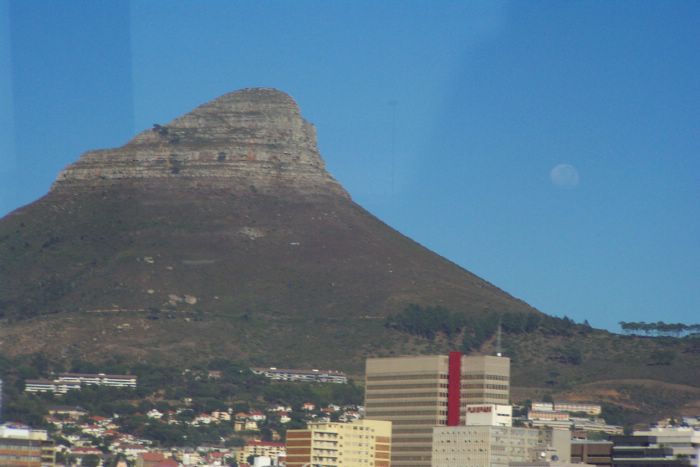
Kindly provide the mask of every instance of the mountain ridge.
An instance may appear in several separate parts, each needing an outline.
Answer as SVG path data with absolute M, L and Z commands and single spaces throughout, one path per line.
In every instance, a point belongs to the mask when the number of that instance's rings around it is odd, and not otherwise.
M 43 354 L 62 361 L 141 362 L 187 366 L 223 357 L 257 366 L 337 368 L 360 376 L 366 356 L 442 353 L 465 344 L 455 340 L 473 332 L 471 353 L 495 352 L 480 323 L 495 316 L 544 315 L 531 306 L 389 227 L 356 203 L 326 169 L 316 144 L 315 127 L 304 120 L 295 101 L 285 94 L 271 89 L 249 89 L 224 95 L 164 125 L 155 125 L 119 148 L 89 151 L 63 170 L 47 195 L 0 218 L 0 354 L 11 356 Z M 529 332 L 504 332 L 504 349 L 513 359 L 513 381 L 518 397 L 530 398 L 548 394 L 575 394 L 575 385 L 607 380 L 617 389 L 596 388 L 597 394 L 611 394 L 609 402 L 655 409 L 647 401 L 655 396 L 664 411 L 677 404 L 700 406 L 695 392 L 664 385 L 664 395 L 631 387 L 629 380 L 643 373 L 647 379 L 700 387 L 700 377 L 691 370 L 700 366 L 700 348 L 694 339 L 650 339 L 619 336 L 551 317 Z M 426 310 L 448 309 L 466 320 L 458 336 L 417 337 L 391 327 L 387 318 L 414 304 Z
M 372 323 L 369 341 L 382 342 L 382 318 L 412 303 L 447 306 L 479 313 L 497 310 L 537 313 L 533 308 L 457 265 L 403 236 L 357 205 L 327 171 L 317 147 L 314 126 L 304 120 L 295 101 L 285 94 L 272 89 L 248 89 L 223 95 L 170 122 L 142 132 L 122 147 L 88 152 L 61 172 L 48 195 L 0 220 L 0 310 L 7 319 L 15 320 L 52 315 L 53 324 L 49 333 L 65 328 L 37 349 L 57 354 L 76 346 L 76 352 L 89 352 L 91 343 L 79 337 L 109 314 L 116 321 L 99 330 L 101 344 L 132 341 L 147 356 L 149 339 L 133 330 L 139 327 L 168 340 L 157 328 L 176 324 L 186 339 L 203 345 L 207 338 L 186 330 L 203 322 L 231 330 L 244 329 L 241 343 L 226 350 L 231 356 L 247 354 L 244 348 L 258 338 L 256 320 L 273 323 L 290 322 L 270 334 L 285 341 L 281 334 L 303 332 L 303 323 L 329 319 L 328 332 L 313 337 L 318 346 L 328 345 L 358 323 Z M 6 327 L 0 350 L 16 354 L 27 341 Z M 62 321 L 60 317 L 84 313 L 86 320 Z M 364 346 L 359 336 L 348 337 L 348 346 Z M 357 364 L 359 354 L 347 357 Z

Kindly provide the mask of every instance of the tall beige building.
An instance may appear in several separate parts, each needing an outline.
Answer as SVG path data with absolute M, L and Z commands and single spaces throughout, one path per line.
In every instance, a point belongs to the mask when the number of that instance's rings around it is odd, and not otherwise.
M 287 431 L 287 441 L 286 445 L 287 453 L 286 466 L 291 467 L 313 466 L 328 467 L 389 467 L 391 451 L 391 423 L 386 421 L 368 420 L 360 420 L 350 423 L 341 423 L 325 422 L 309 423 L 307 429 Z
M 458 351 L 446 355 L 386 358 L 369 358 L 366 363 L 365 409 L 367 419 L 392 421 L 392 447 L 391 466 L 396 467 L 431 467 L 433 426 L 456 426 L 464 424 L 467 404 L 493 403 L 498 404 L 509 404 L 510 360 L 505 357 L 483 356 L 463 356 Z

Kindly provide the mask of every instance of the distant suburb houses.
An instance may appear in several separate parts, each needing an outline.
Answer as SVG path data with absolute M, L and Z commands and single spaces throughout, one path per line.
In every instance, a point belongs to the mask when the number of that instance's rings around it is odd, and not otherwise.
M 102 373 L 94 374 L 68 373 L 61 373 L 54 380 L 42 379 L 29 379 L 25 381 L 25 392 L 33 393 L 46 392 L 60 394 L 64 394 L 71 390 L 80 390 L 83 385 L 91 385 L 135 389 L 137 386 L 137 377 L 130 375 L 111 375 Z
M 314 382 L 331 383 L 346 384 L 348 381 L 347 376 L 343 372 L 332 370 L 304 369 L 279 369 L 274 366 L 269 368 L 250 368 L 253 373 L 264 376 L 270 379 L 279 381 L 302 382 Z

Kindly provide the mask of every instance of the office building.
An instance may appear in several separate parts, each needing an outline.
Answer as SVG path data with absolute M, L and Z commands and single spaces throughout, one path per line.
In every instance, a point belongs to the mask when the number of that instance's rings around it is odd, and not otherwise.
M 506 357 L 484 356 L 464 356 L 458 352 L 452 352 L 448 355 L 387 358 L 369 358 L 366 363 L 365 407 L 367 419 L 392 421 L 392 452 L 391 465 L 395 467 L 427 467 L 431 466 L 433 427 L 462 425 L 466 422 L 468 405 L 483 404 L 505 405 L 509 403 L 510 360 Z
M 612 467 L 612 442 L 608 441 L 576 440 L 572 440 L 571 449 L 571 458 L 572 462 L 592 464 L 592 465 Z
M 0 466 L 7 467 L 53 467 L 55 464 L 55 447 L 53 441 L 48 440 L 47 432 L 44 430 L 37 430 L 22 426 L 8 425 L 0 425 Z
M 612 436 L 612 466 L 644 467 L 652 465 L 661 466 L 700 466 L 700 431 L 696 430 L 691 427 L 664 427 L 641 431 L 635 431 L 631 436 Z
M 391 452 L 391 423 L 386 421 L 366 420 L 359 420 L 351 423 L 344 423 L 320 422 L 310 423 L 305 430 L 287 430 L 287 456 L 286 463 L 287 467 L 300 467 L 309 465 L 323 467 L 389 467 Z
M 434 427 L 433 445 L 431 467 L 506 467 L 513 462 L 532 462 L 550 460 L 570 462 L 570 434 L 569 430 L 538 429 L 515 427 L 481 425 L 481 426 Z

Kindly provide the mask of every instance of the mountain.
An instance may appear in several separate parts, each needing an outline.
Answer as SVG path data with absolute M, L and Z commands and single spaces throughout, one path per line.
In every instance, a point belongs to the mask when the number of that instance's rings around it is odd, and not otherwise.
M 456 309 L 475 314 L 490 311 L 539 313 L 530 306 L 398 233 L 356 204 L 326 169 L 317 148 L 315 128 L 303 118 L 297 105 L 288 95 L 274 89 L 247 89 L 224 95 L 176 119 L 143 132 L 120 148 L 88 152 L 60 173 L 48 195 L 0 220 L 0 306 L 5 322 L 0 333 L 0 351 L 10 354 L 40 352 L 67 358 L 124 355 L 132 358 L 180 361 L 219 355 L 267 364 L 328 365 L 359 369 L 364 355 L 402 337 L 385 329 L 384 318 L 412 303 Z
M 272 89 L 246 89 L 221 96 L 166 124 L 154 126 L 118 149 L 90 151 L 59 174 L 48 195 L 0 219 L 0 354 L 11 357 L 41 354 L 55 361 L 138 362 L 184 366 L 222 357 L 257 365 L 335 368 L 360 376 L 366 356 L 445 352 L 467 344 L 474 352 L 495 352 L 494 316 L 497 312 L 503 325 L 503 350 L 512 358 L 515 400 L 551 395 L 580 400 L 602 400 L 642 416 L 700 408 L 700 338 L 653 338 L 617 335 L 546 315 L 392 229 L 356 204 L 326 169 L 317 147 L 315 130 L 288 95 Z

